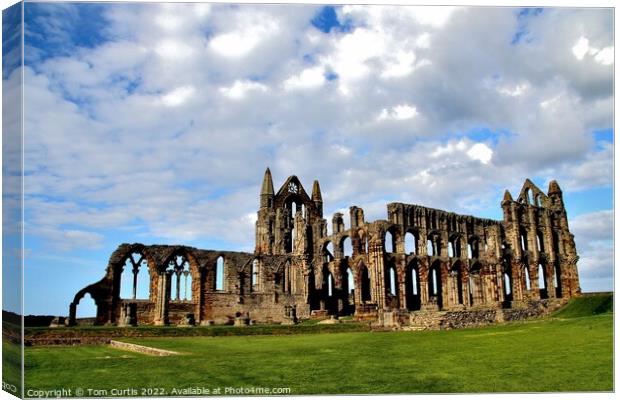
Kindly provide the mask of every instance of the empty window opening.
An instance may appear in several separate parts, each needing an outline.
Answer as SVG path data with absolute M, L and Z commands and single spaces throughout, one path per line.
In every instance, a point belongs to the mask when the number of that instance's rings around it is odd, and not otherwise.
M 534 205 L 534 200 L 533 202 L 532 194 L 530 189 L 526 189 L 526 192 L 525 192 L 528 204 L 533 205 Z
M 427 242 L 427 255 L 432 256 L 434 255 L 434 247 L 433 243 L 431 239 L 428 239 Z
M 510 276 L 506 273 L 504 273 L 504 287 L 505 293 L 506 295 L 510 295 L 512 291 L 511 288 L 511 281 Z
M 219 256 L 216 263 L 215 289 L 218 290 L 224 290 L 224 258 L 221 256 Z
M 392 295 L 396 295 L 396 275 L 395 271 L 393 267 L 389 267 L 389 293 Z
M 418 295 L 418 284 L 419 286 L 418 279 L 418 274 L 416 269 L 412 267 L 411 272 L 412 292 L 413 295 Z
M 547 277 L 547 273 L 545 268 L 542 264 L 538 264 L 538 282 L 540 298 L 544 299 L 548 298 Z
M 348 293 L 348 294 L 352 294 L 353 293 L 355 289 L 355 285 L 354 276 L 352 271 L 349 267 L 346 272 L 347 273 Z
M 468 258 L 473 259 L 478 259 L 479 257 L 479 239 L 476 237 L 472 237 L 469 241 L 467 250 L 468 256 Z
M 385 252 L 389 253 L 393 253 L 394 251 L 394 245 L 393 236 L 391 232 L 387 231 L 385 235 L 385 240 L 384 244 L 385 248 Z
M 450 257 L 454 257 L 455 255 L 454 249 L 454 245 L 453 241 L 449 241 L 448 244 L 448 256 Z
M 187 265 L 188 269 L 183 269 L 184 283 L 184 291 L 183 296 L 182 298 L 186 301 L 191 301 L 192 299 L 192 277 L 191 273 L 189 269 L 189 264 Z
M 328 296 L 331 297 L 333 296 L 333 278 L 331 274 L 332 273 L 328 273 L 327 279 L 328 291 Z
M 191 300 L 191 279 L 190 266 L 188 261 L 183 255 L 177 255 L 170 260 L 167 269 L 170 279 L 170 300 L 183 301 Z
M 524 269 L 524 276 L 525 280 L 526 290 L 530 290 L 531 288 L 531 283 L 530 279 L 529 268 L 526 266 Z
M 291 228 L 290 246 L 290 252 L 294 252 L 295 251 L 296 233 L 297 233 L 295 227 L 293 226 L 292 230 Z
M 333 250 L 333 245 L 331 242 L 327 242 L 325 245 L 324 250 L 324 262 L 330 262 L 334 259 Z
M 540 264 L 538 266 L 538 285 L 540 289 L 546 289 L 546 276 L 544 267 Z
M 438 270 L 434 269 L 432 271 L 432 287 L 431 294 L 433 295 L 437 295 L 438 293 L 438 280 L 437 271 Z
M 349 237 L 345 237 L 342 242 L 343 253 L 344 257 L 352 257 L 353 252 L 352 243 L 351 239 Z
M 405 236 L 405 253 L 408 254 L 415 254 L 416 252 L 416 239 L 414 235 L 410 232 L 407 232 Z
M 537 242 L 537 250 L 540 252 L 544 252 L 544 242 L 543 237 L 541 232 L 537 232 L 536 238 Z
M 148 299 L 150 291 L 150 275 L 147 264 L 147 261 L 141 253 L 136 252 L 127 257 L 122 270 L 120 288 L 120 298 L 125 299 Z
M 259 261 L 255 259 L 252 264 L 251 275 L 251 286 L 254 291 L 258 288 L 259 276 Z
M 79 302 L 76 306 L 76 318 L 91 318 L 95 317 L 97 312 L 97 308 L 96 304 L 94 300 L 89 293 L 86 293 L 84 297 L 81 298 Z

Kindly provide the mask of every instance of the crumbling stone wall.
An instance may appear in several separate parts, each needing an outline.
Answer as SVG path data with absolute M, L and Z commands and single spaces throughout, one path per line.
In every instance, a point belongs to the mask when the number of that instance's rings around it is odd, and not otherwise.
M 69 324 L 76 324 L 76 309 L 84 294 L 90 294 L 97 306 L 96 324 L 145 325 L 230 323 L 240 316 L 259 322 L 284 322 L 290 320 L 292 309 L 299 319 L 315 315 L 353 315 L 366 321 L 388 311 L 400 321 L 409 321 L 408 313 L 470 310 L 484 321 L 492 317 L 490 310 L 527 308 L 529 302 L 547 299 L 566 299 L 580 294 L 574 238 L 570 231 L 561 191 L 557 182 L 552 181 L 546 194 L 527 179 L 516 201 L 507 190 L 501 205 L 504 215 L 502 222 L 410 204 L 392 203 L 387 205 L 387 219 L 366 222 L 362 208 L 350 206 L 348 219 L 341 213 L 334 214 L 330 223 L 323 216 L 323 202 L 319 181 L 314 181 L 310 196 L 297 177 L 291 175 L 275 193 L 271 173 L 267 168 L 261 190 L 255 233 L 256 245 L 253 253 L 207 250 L 178 245 L 121 244 L 111 256 L 103 279 L 78 291 L 70 307 Z M 135 281 L 147 269 L 149 276 L 149 299 L 136 299 Z M 121 298 L 120 286 L 122 274 L 134 274 L 134 298 Z M 179 298 L 179 282 L 191 278 L 190 299 Z

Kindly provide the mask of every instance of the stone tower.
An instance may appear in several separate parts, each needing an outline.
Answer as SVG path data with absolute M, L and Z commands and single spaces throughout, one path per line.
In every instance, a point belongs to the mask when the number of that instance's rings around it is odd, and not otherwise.
M 314 180 L 311 198 L 307 193 L 298 178 L 294 175 L 289 177 L 275 194 L 270 168 L 266 169 L 260 195 L 260 204 L 256 226 L 256 243 L 255 254 L 278 255 L 292 254 L 313 256 L 316 239 L 323 238 L 323 227 L 326 223 L 323 219 L 323 205 L 319 182 Z
M 547 195 L 530 180 L 526 179 L 517 200 L 513 200 L 510 193 L 506 191 L 501 205 L 503 210 L 504 241 L 502 245 L 507 262 L 510 267 L 513 280 L 521 284 L 513 284 L 515 291 L 515 298 L 523 300 L 533 299 L 571 297 L 580 294 L 576 264 L 578 259 L 573 235 L 569 231 L 567 217 L 560 188 L 556 181 L 551 181 Z M 527 296 L 522 288 L 530 288 Z

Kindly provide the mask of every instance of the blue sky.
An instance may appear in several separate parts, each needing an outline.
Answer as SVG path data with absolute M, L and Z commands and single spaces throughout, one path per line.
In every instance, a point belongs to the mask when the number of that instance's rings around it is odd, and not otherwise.
M 209 249 L 252 250 L 259 187 L 265 167 L 270 166 L 277 186 L 294 173 L 309 190 L 313 179 L 320 179 L 327 217 L 352 205 L 363 207 L 368 220 L 385 218 L 388 201 L 403 201 L 485 217 L 502 218 L 499 203 L 506 188 L 516 196 L 527 177 L 546 191 L 549 179 L 557 179 L 564 191 L 570 222 L 581 258 L 579 268 L 583 290 L 611 290 L 613 285 L 612 200 L 613 137 L 613 13 L 603 9 L 552 9 L 409 7 L 163 4 L 26 4 L 25 102 L 26 114 L 26 314 L 66 314 L 75 291 L 102 278 L 110 253 L 122 242 L 186 244 Z M 7 85 L 16 75 L 3 76 Z

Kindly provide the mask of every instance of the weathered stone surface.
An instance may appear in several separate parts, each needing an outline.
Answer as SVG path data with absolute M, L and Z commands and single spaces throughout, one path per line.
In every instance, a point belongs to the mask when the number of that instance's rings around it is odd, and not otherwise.
M 394 203 L 387 204 L 387 219 L 367 223 L 362 208 L 350 206 L 347 227 L 343 213 L 335 213 L 331 219 L 331 234 L 323 214 L 323 201 L 319 182 L 315 181 L 309 196 L 297 177 L 291 175 L 275 193 L 271 172 L 266 170 L 261 188 L 255 234 L 254 253 L 208 250 L 179 245 L 121 244 L 111 256 L 103 279 L 78 291 L 70 307 L 69 324 L 76 324 L 76 309 L 84 294 L 90 294 L 97 304 L 96 324 L 135 325 L 166 325 L 243 324 L 250 323 L 295 323 L 298 319 L 323 318 L 328 315 L 354 315 L 356 319 L 393 327 L 414 326 L 450 328 L 525 318 L 546 312 L 539 300 L 566 299 L 580 295 L 575 243 L 570 232 L 560 186 L 553 180 L 546 195 L 528 179 L 516 200 L 506 191 L 501 204 L 504 220 L 499 221 L 458 214 L 412 204 Z M 120 298 L 121 274 L 133 274 L 134 280 L 145 269 L 149 272 L 150 292 L 148 299 Z M 183 281 L 190 296 L 179 296 Z
M 178 352 L 160 349 L 146 346 L 129 343 L 112 340 L 110 342 L 110 346 L 118 349 L 156 356 L 165 356 L 176 355 L 180 354 Z

